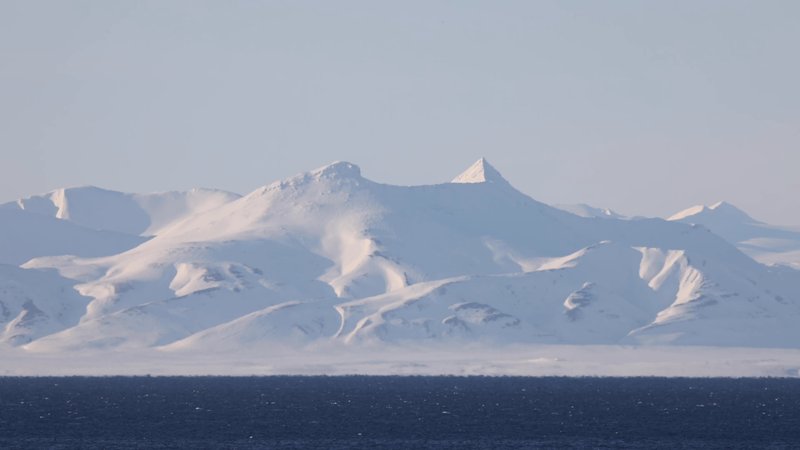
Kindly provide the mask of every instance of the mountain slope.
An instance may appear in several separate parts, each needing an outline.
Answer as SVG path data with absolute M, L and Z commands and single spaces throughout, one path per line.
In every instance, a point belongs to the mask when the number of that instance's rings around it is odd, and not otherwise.
M 78 295 L 72 288 L 74 283 L 60 277 L 51 271 L 27 270 L 0 263 L 0 343 L 14 345 L 22 345 L 44 336 L 77 325 L 90 299 Z
M 90 229 L 110 231 L 135 235 L 150 236 L 158 234 L 173 224 L 197 213 L 218 207 L 239 197 L 238 195 L 218 190 L 198 189 L 182 192 L 178 191 L 148 194 L 131 194 L 108 190 L 91 186 L 60 189 L 41 195 L 20 199 L 14 203 L 3 205 L 7 207 L 13 205 L 22 210 L 68 221 Z
M 770 265 L 780 264 L 794 267 L 800 269 L 800 231 L 769 225 L 754 219 L 743 211 L 726 202 L 720 202 L 711 206 L 698 205 L 672 215 L 668 220 L 685 223 L 703 225 L 730 242 L 734 243 L 739 249 L 760 262 Z
M 201 350 L 269 342 L 295 345 L 322 340 L 343 345 L 421 340 L 574 343 L 662 343 L 726 345 L 793 346 L 798 336 L 792 325 L 800 314 L 800 272 L 775 270 L 757 263 L 705 227 L 655 219 L 605 220 L 580 217 L 535 201 L 515 189 L 483 158 L 447 184 L 407 187 L 384 185 L 365 179 L 356 165 L 339 162 L 268 185 L 238 199 L 193 214 L 160 231 L 155 237 L 123 253 L 97 258 L 37 258 L 24 266 L 31 269 L 53 268 L 76 282 L 75 290 L 91 299 L 79 324 L 26 344 L 28 350 L 46 351 L 103 348 L 163 347 Z
M 91 257 L 115 254 L 136 246 L 147 239 L 116 232 L 94 230 L 66 221 L 9 207 L 0 207 L 0 264 L 19 265 L 35 257 L 54 255 L 73 255 Z
M 598 208 L 583 203 L 579 204 L 558 204 L 553 206 L 557 208 L 585 218 L 605 218 L 624 219 L 626 217 L 608 208 Z

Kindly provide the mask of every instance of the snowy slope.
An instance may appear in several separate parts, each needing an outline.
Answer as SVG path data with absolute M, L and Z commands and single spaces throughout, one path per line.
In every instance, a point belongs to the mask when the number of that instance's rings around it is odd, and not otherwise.
M 585 218 L 605 218 L 624 219 L 626 217 L 608 208 L 598 208 L 586 204 L 580 203 L 578 204 L 557 204 L 552 206 L 557 208 Z
M 101 256 L 115 254 L 136 246 L 147 239 L 116 232 L 94 230 L 66 221 L 6 206 L 0 208 L 0 264 L 19 265 L 35 257 L 53 255 Z
M 750 274 L 758 279 L 741 279 L 739 270 L 729 271 L 724 260 L 700 259 L 701 270 L 695 267 L 686 252 L 631 247 L 605 242 L 549 263 L 537 271 L 520 274 L 457 278 L 427 285 L 424 291 L 398 292 L 339 305 L 343 326 L 338 335 L 349 341 L 354 339 L 391 340 L 432 337 L 439 339 L 455 336 L 466 338 L 482 337 L 494 341 L 589 344 L 635 343 L 776 346 L 794 346 L 800 336 L 794 325 L 800 317 L 797 304 L 783 294 L 796 292 L 797 276 L 787 279 L 757 267 Z
M 0 263 L 0 344 L 21 345 L 41 337 L 76 325 L 83 314 L 89 299 L 81 296 L 73 289 L 73 282 L 60 277 L 52 271 L 28 270 Z
M 222 191 L 205 189 L 195 189 L 183 192 L 176 191 L 150 194 L 131 194 L 108 190 L 90 186 L 60 189 L 41 195 L 20 199 L 14 203 L 2 205 L 7 208 L 14 205 L 21 210 L 65 220 L 91 229 L 112 231 L 135 235 L 150 236 L 155 235 L 172 225 L 194 214 L 214 208 L 238 198 L 237 194 Z
M 783 265 L 790 266 L 800 269 L 800 231 L 771 225 L 755 220 L 743 211 L 726 202 L 720 202 L 711 206 L 700 205 L 692 207 L 671 216 L 668 220 L 678 222 L 703 225 L 730 242 L 734 243 L 738 248 L 760 262 L 770 265 Z
M 154 237 L 127 251 L 102 257 L 42 257 L 25 264 L 28 269 L 54 269 L 74 282 L 76 292 L 91 299 L 79 323 L 26 344 L 29 351 L 156 347 L 189 351 L 247 348 L 268 343 L 297 346 L 321 341 L 343 346 L 412 342 L 461 342 L 579 344 L 672 344 L 794 347 L 800 340 L 794 324 L 800 319 L 800 272 L 761 266 L 705 227 L 658 219 L 585 218 L 542 204 L 517 191 L 483 158 L 448 184 L 407 187 L 384 185 L 365 179 L 357 166 L 342 161 L 262 187 L 241 198 L 195 212 L 160 229 Z
M 45 259 L 33 262 L 26 267 L 58 267 L 64 273 L 102 273 L 99 279 L 83 278 L 78 291 L 94 298 L 82 325 L 50 340 L 64 339 L 68 346 L 92 341 L 88 336 L 103 336 L 102 347 L 119 333 L 135 335 L 135 341 L 148 345 L 162 345 L 182 334 L 188 335 L 237 317 L 288 301 L 327 299 L 330 311 L 340 298 L 357 298 L 395 290 L 420 281 L 458 275 L 519 271 L 523 265 L 534 267 L 537 259 L 526 259 L 523 254 L 552 256 L 578 248 L 574 242 L 591 242 L 591 238 L 574 236 L 569 226 L 574 217 L 531 200 L 506 184 L 458 184 L 405 188 L 376 184 L 361 177 L 358 168 L 348 163 L 338 163 L 264 187 L 239 200 L 193 217 L 134 249 L 113 257 L 90 260 Z M 141 319 L 141 311 L 146 311 L 148 320 Z M 518 221 L 505 219 L 512 213 Z M 179 315 L 181 327 L 174 326 Z

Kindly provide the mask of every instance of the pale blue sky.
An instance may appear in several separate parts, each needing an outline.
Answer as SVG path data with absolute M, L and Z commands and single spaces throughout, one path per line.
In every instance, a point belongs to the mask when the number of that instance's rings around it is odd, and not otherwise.
M 585 202 L 631 214 L 666 215 L 693 204 L 728 200 L 767 221 L 800 224 L 800 1 L 428 1 L 364 2 L 234 1 L 0 1 L 0 201 L 64 186 L 91 184 L 126 191 L 153 191 L 204 186 L 246 192 L 271 181 L 336 160 L 354 161 L 370 179 L 397 184 L 424 184 L 446 181 L 484 155 L 517 187 L 539 200 L 554 203 Z

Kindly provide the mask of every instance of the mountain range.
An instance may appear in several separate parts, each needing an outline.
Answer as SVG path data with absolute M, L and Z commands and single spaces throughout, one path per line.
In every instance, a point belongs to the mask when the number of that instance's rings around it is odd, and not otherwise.
M 523 344 L 688 345 L 797 348 L 800 329 L 800 232 L 760 223 L 728 203 L 690 208 L 667 219 L 630 217 L 585 205 L 551 207 L 517 190 L 483 158 L 448 183 L 422 186 L 392 186 L 365 179 L 356 165 L 341 161 L 264 186 L 246 195 L 204 189 L 152 194 L 128 194 L 91 187 L 69 188 L 0 205 L 0 342 L 30 353 L 95 350 L 233 351 L 267 345 L 298 347 L 321 343 L 343 347 L 411 342 L 485 343 L 498 346 Z

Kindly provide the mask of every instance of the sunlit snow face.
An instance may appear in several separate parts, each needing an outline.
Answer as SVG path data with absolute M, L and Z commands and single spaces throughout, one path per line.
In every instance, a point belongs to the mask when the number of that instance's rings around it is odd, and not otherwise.
M 753 248 L 753 241 L 723 240 L 733 232 L 790 239 L 794 232 L 759 223 L 728 203 L 691 209 L 669 220 L 580 216 L 540 203 L 517 190 L 490 164 L 482 158 L 449 183 L 421 186 L 395 186 L 371 181 L 352 163 L 338 162 L 264 186 L 241 198 L 213 190 L 140 195 L 89 188 L 66 189 L 1 207 L 0 213 L 9 215 L 0 237 L 22 254 L 37 256 L 24 264 L 25 270 L 11 266 L 0 280 L 7 296 L 0 300 L 3 324 L 2 342 L 32 352 L 160 351 L 181 353 L 255 351 L 264 347 L 296 352 L 325 348 L 342 352 L 410 345 L 434 346 L 603 345 L 697 345 L 783 347 L 795 340 L 800 272 L 762 266 L 734 247 Z M 60 257 L 65 243 L 100 253 Z M 719 227 L 720 236 L 695 221 Z M 26 220 L 43 226 L 16 226 Z

